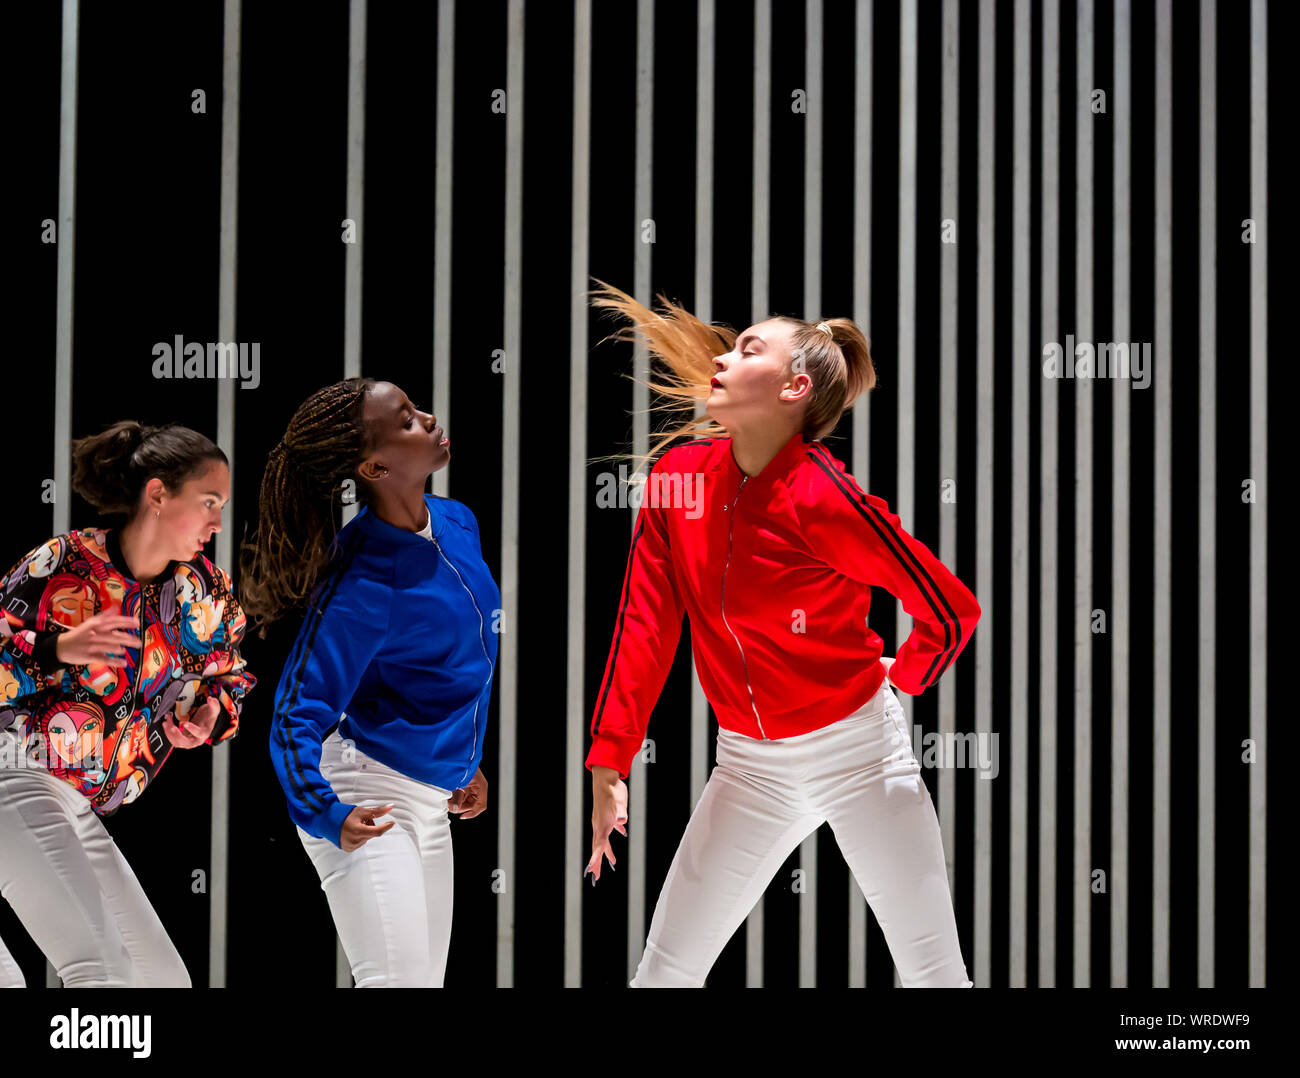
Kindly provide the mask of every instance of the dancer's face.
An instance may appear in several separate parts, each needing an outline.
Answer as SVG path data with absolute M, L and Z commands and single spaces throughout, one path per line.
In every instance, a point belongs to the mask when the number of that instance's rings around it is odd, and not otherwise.
M 732 350 L 714 359 L 716 372 L 706 406 L 708 413 L 726 429 L 766 424 L 791 418 L 791 408 L 804 410 L 811 381 L 806 373 L 792 371 L 789 349 L 791 326 L 781 320 L 773 319 L 750 326 L 739 334 Z
M 431 473 L 445 466 L 449 460 L 449 441 L 433 415 L 417 409 L 401 389 L 389 382 L 377 382 L 366 396 L 364 418 L 369 427 L 372 444 L 370 453 L 358 467 L 359 474 L 369 482 L 381 481 L 397 487 L 411 485 L 422 488 Z
M 159 480 L 150 480 L 159 484 L 157 491 L 149 491 L 150 495 L 159 494 L 161 499 L 156 505 L 162 540 L 168 558 L 180 562 L 192 561 L 215 534 L 222 530 L 221 509 L 229 499 L 229 470 L 222 461 L 210 461 L 201 472 L 190 478 L 175 492 L 166 491 Z M 152 512 L 148 502 L 143 512 Z

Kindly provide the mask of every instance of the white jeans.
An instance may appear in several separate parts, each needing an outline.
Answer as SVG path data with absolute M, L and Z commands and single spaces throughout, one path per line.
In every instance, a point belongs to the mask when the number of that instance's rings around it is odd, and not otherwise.
M 65 987 L 192 987 L 189 974 L 138 880 L 87 799 L 37 763 L 27 766 L 16 743 L 0 758 L 14 765 L 0 764 L 0 896 L 9 902 L 28 932 L 57 971 Z M 24 979 L 9 954 L 0 944 L 0 985 L 21 987 Z M 18 740 L 10 731 L 0 737 Z
M 366 807 L 394 804 L 390 815 L 376 818 L 376 822 L 397 821 L 386 833 L 347 853 L 328 840 L 296 830 L 317 871 L 357 987 L 442 987 L 451 931 L 453 896 L 452 842 L 447 807 L 452 792 L 415 780 L 344 744 L 336 728 L 323 742 L 320 770 L 341 802 Z
M 754 906 L 783 862 L 807 836 L 828 821 L 849 867 L 879 922 L 904 987 L 971 987 L 961 955 L 937 817 L 908 737 L 903 709 L 887 684 L 854 715 L 807 734 L 767 742 L 719 729 L 716 765 L 694 810 L 668 872 L 655 909 L 647 942 L 631 987 L 701 987 L 720 952 Z

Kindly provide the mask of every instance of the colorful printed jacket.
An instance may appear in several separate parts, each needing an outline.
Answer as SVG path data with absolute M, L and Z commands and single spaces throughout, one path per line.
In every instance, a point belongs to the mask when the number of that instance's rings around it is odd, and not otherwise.
M 89 528 L 54 537 L 27 554 L 0 583 L 0 730 L 16 730 L 25 759 L 45 766 L 91 801 L 95 812 L 104 817 L 137 798 L 162 767 L 174 748 L 161 729 L 165 717 L 184 718 L 212 697 L 221 705 L 208 745 L 236 736 L 244 694 L 257 683 L 237 651 L 247 625 L 226 573 L 203 556 L 187 563 L 171 562 L 156 580 L 143 584 L 130 576 L 114 529 Z M 127 665 L 60 665 L 55 648 L 57 635 L 106 610 L 137 617 L 142 648 L 124 648 Z M 0 759 L 0 766 L 22 765 L 22 761 Z

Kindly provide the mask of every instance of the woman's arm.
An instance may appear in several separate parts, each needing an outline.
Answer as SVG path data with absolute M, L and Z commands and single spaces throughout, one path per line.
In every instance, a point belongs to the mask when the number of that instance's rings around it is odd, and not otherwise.
M 272 763 L 283 787 L 290 816 L 307 833 L 339 844 L 343 821 L 355 806 L 341 803 L 319 769 L 324 732 L 337 723 L 387 635 L 391 608 L 391 589 L 385 582 L 350 571 L 355 544 L 342 557 L 341 565 L 316 587 L 277 688 L 269 741 Z
M 246 664 L 239 650 L 246 631 L 246 618 L 232 591 L 229 577 L 223 569 L 214 566 L 218 577 L 214 580 L 213 603 L 222 603 L 223 644 L 210 653 L 208 666 L 196 692 L 191 710 L 201 707 L 208 698 L 216 699 L 220 709 L 213 730 L 206 742 L 209 746 L 233 738 L 238 732 L 243 698 L 257 683 L 257 678 L 246 670 Z
M 0 582 L 0 708 L 46 690 L 63 665 L 57 656 L 57 637 L 63 629 L 41 613 L 43 594 L 65 561 L 67 541 L 55 539 L 32 550 L 20 560 Z M 50 550 L 56 550 L 57 559 L 42 576 L 31 576 L 30 569 L 35 559 L 48 560 Z
M 823 562 L 862 584 L 882 586 L 898 598 L 913 621 L 913 630 L 899 649 L 888 673 L 889 682 L 908 694 L 917 695 L 935 683 L 969 641 L 982 610 L 972 593 L 925 545 L 907 533 L 884 500 L 864 492 L 844 469 L 843 464 L 828 454 L 814 451 L 823 481 L 814 502 L 799 514 L 812 549 Z
M 639 511 L 628 560 L 612 642 L 591 725 L 593 742 L 585 763 L 588 769 L 598 766 L 611 767 L 626 779 L 632 760 L 643 745 L 649 719 L 672 663 L 680 636 L 684 608 L 674 580 L 664 509 L 644 500 Z M 670 451 L 658 460 L 650 474 L 663 471 Z

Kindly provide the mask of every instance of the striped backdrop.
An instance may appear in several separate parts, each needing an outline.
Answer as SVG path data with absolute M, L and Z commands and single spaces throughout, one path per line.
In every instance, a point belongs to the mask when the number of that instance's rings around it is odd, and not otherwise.
M 503 598 L 503 634 L 485 760 L 491 807 L 475 821 L 454 821 L 456 906 L 447 984 L 622 986 L 637 965 L 660 885 L 713 761 L 714 722 L 693 675 L 687 632 L 630 780 L 629 838 L 614 837 L 619 869 L 592 889 L 581 875 L 590 850 L 588 726 L 614 623 L 634 511 L 597 498 L 610 465 L 587 459 L 649 444 L 644 352 L 608 341 L 581 294 L 597 276 L 648 300 L 661 291 L 737 329 L 772 314 L 854 317 L 871 337 L 880 386 L 841 422 L 832 451 L 971 587 L 985 611 L 974 641 L 935 691 L 902 701 L 918 737 L 966 735 L 994 748 L 994 768 L 926 767 L 944 841 L 963 952 L 976 986 L 1262 986 L 1267 982 L 1268 442 L 1269 4 L 1123 0 L 884 0 L 727 3 L 329 0 L 290 12 L 233 0 L 107 6 L 66 0 L 13 14 L 26 98 L 10 120 L 20 160 L 11 293 L 21 341 L 5 361 L 10 444 L 4 568 L 48 536 L 95 519 L 69 489 L 69 440 L 121 418 L 182 422 L 211 434 L 232 458 L 233 496 L 214 555 L 227 568 L 256 516 L 262 462 L 298 403 L 319 385 L 360 373 L 396 382 L 447 427 L 454 459 L 432 487 L 471 506 Z M 260 684 L 245 704 L 242 737 L 212 753 L 179 754 L 148 799 L 107 822 L 200 985 L 351 984 L 322 891 L 286 813 L 265 745 L 275 686 L 295 625 L 244 648 Z M 883 937 L 825 826 L 792 855 L 714 966 L 710 986 L 892 986 L 897 982 Z M 257 344 L 258 379 L 156 379 L 152 348 L 175 339 Z M 1128 377 L 1049 377 L 1048 357 L 1110 353 L 1112 343 L 1133 345 Z M 3 902 L 0 931 L 33 984 L 56 979 Z M 910 627 L 893 597 L 877 591 L 871 620 L 891 655 Z

